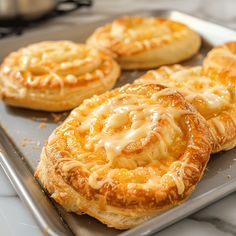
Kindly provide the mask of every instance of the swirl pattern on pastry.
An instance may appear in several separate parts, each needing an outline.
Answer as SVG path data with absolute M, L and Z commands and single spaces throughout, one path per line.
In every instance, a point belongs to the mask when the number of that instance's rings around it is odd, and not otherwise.
M 163 65 L 176 63 L 189 58 L 197 52 L 200 46 L 201 41 L 199 35 L 191 30 L 184 24 L 170 20 L 158 17 L 148 17 L 126 16 L 116 19 L 111 23 L 97 29 L 90 37 L 87 41 L 87 43 L 104 51 L 116 59 L 123 69 L 143 69 L 154 68 Z
M 180 93 L 184 95 L 187 100 L 192 103 L 195 107 L 207 121 L 211 131 L 215 140 L 213 148 L 213 152 L 217 152 L 223 150 L 227 150 L 233 148 L 236 144 L 236 116 L 235 93 L 230 90 L 227 86 L 214 79 L 201 67 L 184 67 L 179 65 L 175 65 L 170 67 L 162 67 L 156 70 L 150 71 L 135 81 L 138 84 L 160 84 L 177 89 Z
M 105 54 L 94 49 L 89 46 L 81 44 L 77 44 L 69 41 L 47 41 L 34 44 L 10 54 L 4 61 L 0 69 L 0 84 L 2 84 L 2 94 L 4 101 L 11 105 L 43 110 L 54 111 L 58 111 L 67 110 L 75 107 L 81 103 L 86 98 L 90 97 L 95 94 L 100 94 L 111 88 L 118 78 L 120 71 L 119 67 L 115 61 Z
M 190 195 L 203 173 L 211 151 L 212 138 L 205 120 L 192 107 L 183 96 L 174 90 L 158 85 L 133 85 L 125 86 L 86 100 L 78 107 L 74 109 L 64 123 L 53 132 L 42 152 L 41 160 L 37 168 L 36 175 L 54 199 L 68 210 L 78 213 L 84 212 L 96 218 L 107 225 L 120 229 L 130 228 L 161 212 L 182 202 Z
M 208 73 L 210 73 L 212 77 L 216 79 L 229 86 L 231 89 L 236 90 L 236 41 L 234 42 L 228 42 L 222 45 L 218 46 L 214 48 L 208 53 L 206 58 L 205 59 L 203 64 L 204 68 L 207 72 Z

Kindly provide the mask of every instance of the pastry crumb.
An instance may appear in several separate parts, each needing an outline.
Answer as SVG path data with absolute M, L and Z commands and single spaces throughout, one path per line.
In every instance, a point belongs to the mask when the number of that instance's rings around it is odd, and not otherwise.
M 46 123 L 45 122 L 41 122 L 38 127 L 40 129 L 46 128 Z
M 27 138 L 24 138 L 21 143 L 20 145 L 23 147 L 25 147 L 30 144 L 31 146 L 32 144 L 33 149 L 40 149 L 40 142 L 39 141 L 37 142 L 31 140 Z
M 61 120 L 62 114 L 51 113 L 51 115 L 53 119 L 54 122 L 59 122 Z
M 231 177 L 231 175 L 227 175 L 227 178 L 230 179 Z
M 32 143 L 32 141 L 26 138 L 24 138 L 21 142 L 21 146 L 24 147 L 26 147 L 31 141 Z
M 61 113 L 51 113 L 52 118 L 55 123 L 59 123 L 63 121 L 68 114 L 68 112 L 65 112 Z

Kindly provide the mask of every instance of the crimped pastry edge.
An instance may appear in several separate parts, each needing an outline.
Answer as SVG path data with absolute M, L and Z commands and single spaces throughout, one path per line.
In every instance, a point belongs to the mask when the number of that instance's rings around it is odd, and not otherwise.
M 52 162 L 46 155 L 44 149 L 41 155 L 41 159 L 36 172 L 35 175 L 36 178 L 40 179 L 40 181 L 47 190 L 53 199 L 60 204 L 69 212 L 74 212 L 80 215 L 84 214 L 80 209 L 86 209 L 86 213 L 95 218 L 98 219 L 109 227 L 113 227 L 117 229 L 121 229 L 121 230 L 130 228 L 147 220 L 155 214 L 151 213 L 147 216 L 143 216 L 129 217 L 118 213 L 106 212 L 99 210 L 97 206 L 93 207 L 94 203 L 88 201 L 81 195 L 70 186 L 63 181 L 62 177 L 58 174 L 56 172 Z
M 38 165 L 37 170 L 35 173 L 35 177 L 40 181 L 43 186 L 54 200 L 65 208 L 66 211 L 70 212 L 74 212 L 79 215 L 84 214 L 83 209 L 86 209 L 86 214 L 87 214 L 97 219 L 109 227 L 121 230 L 125 230 L 131 228 L 140 224 L 173 207 L 173 205 L 169 205 L 162 209 L 154 212 L 149 212 L 145 211 L 146 215 L 134 216 L 128 216 L 120 214 L 123 210 L 121 209 L 114 213 L 117 210 L 114 208 L 110 208 L 110 211 L 105 212 L 99 209 L 96 203 L 88 201 L 80 194 L 76 191 L 69 185 L 65 183 L 60 175 L 56 173 L 55 169 L 51 160 L 46 156 L 44 148 L 41 154 L 41 159 Z M 185 201 L 190 196 L 186 196 L 186 198 L 179 202 L 175 206 L 179 205 Z M 194 190 L 195 186 L 191 186 L 190 193 Z M 203 171 L 200 180 L 201 178 L 204 172 Z M 132 212 L 129 213 L 132 215 Z

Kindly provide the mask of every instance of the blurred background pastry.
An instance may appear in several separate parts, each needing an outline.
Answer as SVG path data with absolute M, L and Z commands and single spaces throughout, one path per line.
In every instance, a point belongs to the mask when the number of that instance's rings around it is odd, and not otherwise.
M 111 23 L 99 28 L 91 35 L 87 41 L 87 44 L 91 45 L 105 52 L 117 60 L 122 69 L 142 69 L 155 68 L 162 65 L 177 63 L 193 56 L 199 49 L 201 42 L 200 36 L 184 24 L 167 19 L 156 17 L 125 16 L 117 19 Z
M 204 69 L 206 69 L 208 74 L 209 72 L 214 79 L 219 80 L 223 83 L 227 85 L 235 92 L 236 84 L 236 41 L 231 41 L 213 48 L 207 55 L 203 63 Z

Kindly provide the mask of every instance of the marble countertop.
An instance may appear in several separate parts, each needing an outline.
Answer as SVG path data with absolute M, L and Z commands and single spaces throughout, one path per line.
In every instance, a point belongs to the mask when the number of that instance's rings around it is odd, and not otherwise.
M 45 28 L 49 29 L 52 28 L 54 29 L 71 26 L 75 20 L 87 21 L 91 21 L 105 17 L 112 14 L 136 10 L 153 9 L 168 9 L 166 8 L 177 9 L 189 13 L 196 16 L 204 17 L 222 24 L 236 29 L 236 1 L 232 0 L 175 0 L 121 0 L 117 1 L 105 0 L 95 0 L 94 6 L 88 10 L 79 10 L 67 16 L 61 17 L 51 21 L 43 25 L 28 31 L 24 34 L 32 34 Z M 156 234 L 156 236 L 167 236 L 171 235 L 180 236 L 198 235 L 227 236 L 236 235 L 236 192 L 228 196 L 193 215 L 167 228 Z M 23 204 L 12 187 L 0 166 L 0 236 L 14 236 L 18 235 L 31 236 L 43 236 L 43 235 L 30 213 Z

